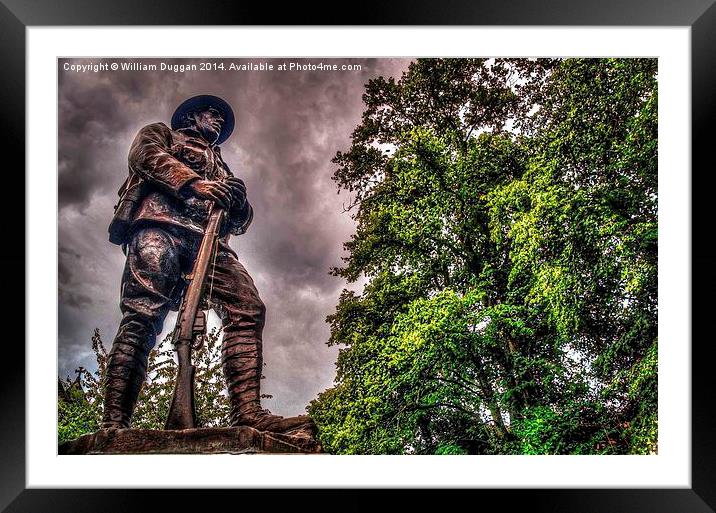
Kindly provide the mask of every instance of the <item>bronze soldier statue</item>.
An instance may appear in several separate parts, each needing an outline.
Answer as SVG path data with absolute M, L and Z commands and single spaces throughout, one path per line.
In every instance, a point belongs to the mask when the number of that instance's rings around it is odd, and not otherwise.
M 185 276 L 190 272 L 200 243 L 211 205 L 215 204 L 227 211 L 212 269 L 211 296 L 206 298 L 207 305 L 218 313 L 223 325 L 222 363 L 231 405 L 231 426 L 251 426 L 262 431 L 285 432 L 312 423 L 307 416 L 282 418 L 260 407 L 260 383 L 262 367 L 262 332 L 265 316 L 265 307 L 250 276 L 228 244 L 229 236 L 243 234 L 252 222 L 253 210 L 247 199 L 245 183 L 234 176 L 222 158 L 219 145 L 231 135 L 235 122 L 232 108 L 223 99 L 209 95 L 199 95 L 184 101 L 173 114 L 170 128 L 162 123 L 151 124 L 141 129 L 132 143 L 128 156 L 129 176 L 120 191 L 120 198 L 110 230 L 110 241 L 122 245 L 127 257 L 122 279 L 120 306 L 123 316 L 108 359 L 103 429 L 128 428 L 141 386 L 146 378 L 148 355 L 161 331 L 168 311 L 177 309 L 186 286 Z

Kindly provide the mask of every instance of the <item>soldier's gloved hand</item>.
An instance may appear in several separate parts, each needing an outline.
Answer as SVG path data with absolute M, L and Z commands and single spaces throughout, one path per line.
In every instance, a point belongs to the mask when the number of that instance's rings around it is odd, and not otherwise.
M 207 199 L 215 202 L 220 208 L 227 209 L 230 207 L 232 198 L 232 189 L 226 184 L 220 181 L 204 180 L 196 180 L 188 184 L 188 186 L 193 195 L 201 199 Z
M 246 201 L 246 186 L 244 182 L 240 179 L 232 176 L 225 179 L 225 183 L 231 188 L 232 194 L 232 205 L 242 209 Z

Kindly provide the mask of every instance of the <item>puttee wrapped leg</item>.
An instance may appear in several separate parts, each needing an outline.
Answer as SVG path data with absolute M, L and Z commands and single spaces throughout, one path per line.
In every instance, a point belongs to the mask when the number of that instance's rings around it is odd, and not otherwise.
M 102 425 L 101 429 L 122 429 L 130 427 L 131 417 L 147 372 L 148 351 L 144 345 L 136 345 L 118 336 L 114 343 L 107 362 L 106 384 Z
M 261 349 L 261 342 L 255 339 L 237 336 L 225 338 L 222 347 L 222 364 L 227 383 L 231 405 L 231 426 L 249 426 L 259 430 L 279 433 L 283 433 L 313 424 L 309 416 L 284 417 L 272 414 L 269 410 L 261 408 L 260 397 L 260 385 L 262 364 Z
M 311 431 L 314 425 L 308 416 L 301 416 L 284 418 L 261 408 L 261 395 L 260 388 L 263 365 L 262 350 L 262 332 L 265 320 L 265 308 L 251 277 L 232 251 L 220 251 L 214 267 L 213 278 L 213 295 L 212 300 L 217 306 L 223 321 L 224 337 L 222 348 L 222 362 L 231 404 L 231 426 L 245 425 L 264 431 L 283 433 L 299 428 L 306 427 L 307 431 Z

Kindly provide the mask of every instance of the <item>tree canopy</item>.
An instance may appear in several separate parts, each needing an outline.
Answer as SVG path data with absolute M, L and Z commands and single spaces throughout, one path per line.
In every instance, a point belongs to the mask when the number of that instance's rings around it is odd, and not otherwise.
M 332 272 L 351 281 L 366 280 L 362 293 L 344 290 L 331 317 L 331 343 L 340 346 L 335 386 L 322 393 L 309 407 L 326 451 L 347 454 L 612 454 L 656 452 L 657 440 L 657 60 L 648 59 L 420 59 L 398 79 L 378 77 L 365 85 L 363 119 L 353 132 L 351 148 L 336 154 L 334 181 L 351 196 L 350 210 L 358 228 L 346 245 L 345 263 Z

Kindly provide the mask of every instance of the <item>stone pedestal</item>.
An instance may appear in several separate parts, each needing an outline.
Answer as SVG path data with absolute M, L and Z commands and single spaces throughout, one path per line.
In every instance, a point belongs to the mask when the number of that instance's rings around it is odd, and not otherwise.
M 201 428 L 182 430 L 158 430 L 138 429 L 102 430 L 59 445 L 59 455 L 86 454 L 241 454 L 277 453 L 281 454 L 294 453 L 313 454 L 322 452 L 319 444 L 310 436 L 301 433 L 285 434 L 259 431 L 250 427 Z

